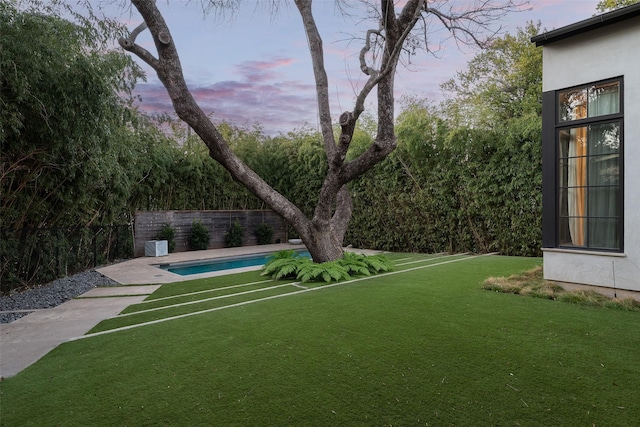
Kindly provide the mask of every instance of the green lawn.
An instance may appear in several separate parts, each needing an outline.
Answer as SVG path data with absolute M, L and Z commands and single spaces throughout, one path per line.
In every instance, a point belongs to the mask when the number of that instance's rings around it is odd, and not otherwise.
M 319 425 L 411 425 L 638 426 L 640 382 L 640 318 L 638 312 L 589 307 L 481 290 L 485 277 L 514 274 L 540 264 L 540 259 L 503 257 L 453 258 L 395 254 L 397 272 L 344 284 L 305 289 L 290 286 L 228 297 L 230 291 L 243 292 L 284 283 L 242 284 L 267 280 L 255 273 L 166 285 L 149 298 L 158 300 L 131 307 L 127 312 L 167 307 L 106 321 L 94 330 L 111 332 L 63 344 L 23 372 L 1 383 L 0 417 L 2 426 L 77 426 Z M 409 269 L 456 259 L 460 261 L 423 268 Z M 202 313 L 179 318 L 172 317 L 198 312 Z M 197 300 L 197 304 L 174 305 Z

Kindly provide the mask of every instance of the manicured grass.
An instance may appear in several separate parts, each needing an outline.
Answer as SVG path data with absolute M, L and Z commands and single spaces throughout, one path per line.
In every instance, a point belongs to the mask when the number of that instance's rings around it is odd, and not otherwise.
M 481 290 L 481 284 L 488 276 L 504 276 L 527 270 L 540 263 L 539 259 L 496 257 L 477 258 L 410 271 L 401 271 L 421 264 L 398 265 L 398 273 L 287 296 L 65 343 L 25 371 L 1 383 L 1 425 L 22 425 L 114 425 L 410 425 L 599 425 L 632 426 L 640 419 L 638 396 L 640 382 L 638 312 L 584 306 Z M 206 285 L 199 281 L 189 285 L 165 285 L 157 292 L 164 297 L 200 290 Z M 240 283 L 227 276 L 226 284 Z M 395 254 L 396 260 L 411 256 Z

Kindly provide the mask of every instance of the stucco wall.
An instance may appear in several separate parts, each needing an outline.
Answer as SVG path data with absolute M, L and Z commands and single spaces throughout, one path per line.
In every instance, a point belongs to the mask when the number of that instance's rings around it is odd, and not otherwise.
M 546 279 L 591 285 L 612 287 L 640 291 L 640 18 L 634 18 L 627 21 L 544 46 L 543 51 L 543 91 L 553 91 L 596 81 L 620 76 L 624 76 L 624 146 L 624 253 L 615 255 L 586 253 L 577 251 L 544 250 L 544 273 Z

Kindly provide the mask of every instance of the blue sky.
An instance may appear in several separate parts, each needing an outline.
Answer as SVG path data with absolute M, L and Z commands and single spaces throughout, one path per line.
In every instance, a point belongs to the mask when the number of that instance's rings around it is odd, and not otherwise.
M 292 1 L 281 1 L 279 12 L 275 15 L 265 6 L 266 0 L 243 0 L 237 13 L 205 17 L 195 1 L 186 6 L 183 1 L 159 0 L 158 4 L 168 24 L 179 51 L 187 83 L 202 108 L 216 120 L 225 120 L 241 126 L 251 126 L 258 123 L 267 134 L 274 135 L 301 128 L 318 128 L 313 77 L 306 39 L 298 12 Z M 335 121 L 342 111 L 352 109 L 356 90 L 365 80 L 359 70 L 357 54 L 361 45 L 353 36 L 361 37 L 367 27 L 355 16 L 345 16 L 335 8 L 333 0 L 315 0 L 314 12 L 319 29 L 324 40 L 325 56 L 331 94 L 332 114 Z M 466 47 L 458 48 L 454 43 L 440 40 L 447 34 L 439 30 L 430 36 L 434 46 L 441 45 L 436 56 L 419 52 L 408 67 L 400 67 L 396 81 L 396 99 L 409 95 L 437 102 L 442 99 L 440 84 L 454 76 L 457 71 L 464 70 L 467 62 L 479 51 Z M 526 10 L 510 14 L 500 22 L 504 33 L 512 33 L 530 21 L 542 23 L 542 28 L 550 30 L 591 17 L 599 0 L 532 0 Z M 145 66 L 148 81 L 137 84 L 136 92 L 141 98 L 140 109 L 151 113 L 172 112 L 170 100 L 152 70 Z M 137 12 L 112 11 L 108 14 L 121 20 L 132 30 L 141 20 Z M 145 32 L 136 41 L 151 50 L 151 37 Z M 376 105 L 371 101 L 366 107 L 373 111 Z M 454 3 L 463 3 L 469 0 L 449 0 Z

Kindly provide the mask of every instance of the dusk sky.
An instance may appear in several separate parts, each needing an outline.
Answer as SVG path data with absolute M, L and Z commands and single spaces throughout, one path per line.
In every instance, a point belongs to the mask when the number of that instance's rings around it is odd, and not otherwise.
M 261 0 L 243 0 L 241 9 L 232 15 L 204 17 L 196 2 L 186 5 L 181 1 L 158 0 L 158 4 L 168 24 L 178 48 L 188 86 L 203 109 L 216 120 L 225 120 L 240 126 L 251 126 L 259 122 L 266 134 L 275 135 L 296 129 L 318 128 L 314 81 L 306 39 L 298 12 L 292 1 L 282 1 L 279 12 L 273 15 Z M 342 111 L 353 109 L 354 93 L 365 81 L 358 64 L 358 53 L 362 43 L 352 37 L 361 37 L 369 26 L 357 25 L 360 21 L 355 17 L 344 17 L 334 6 L 334 0 L 315 0 L 314 12 L 324 42 L 326 66 L 329 78 L 333 119 L 337 119 Z M 478 51 L 465 46 L 459 48 L 449 41 L 441 42 L 447 34 L 433 26 L 436 31 L 429 37 L 433 46 L 441 46 L 436 56 L 419 51 L 407 67 L 400 66 L 396 81 L 396 99 L 400 100 L 403 95 L 410 95 L 436 102 L 442 99 L 440 84 L 462 70 Z M 598 0 L 532 0 L 526 10 L 510 14 L 500 22 L 504 33 L 513 33 L 530 21 L 541 22 L 543 29 L 550 30 L 589 18 L 595 14 Z M 136 92 L 141 98 L 140 108 L 150 113 L 173 111 L 168 96 L 152 70 L 144 65 L 148 80 L 137 85 Z M 118 10 L 115 15 L 132 29 L 142 20 L 134 9 L 131 13 Z M 136 41 L 151 50 L 151 40 L 147 30 Z M 367 109 L 373 111 L 376 104 L 368 102 Z M 465 3 L 469 0 L 450 0 L 454 3 Z

